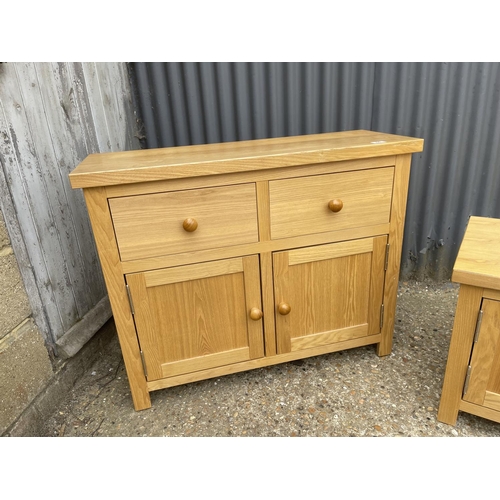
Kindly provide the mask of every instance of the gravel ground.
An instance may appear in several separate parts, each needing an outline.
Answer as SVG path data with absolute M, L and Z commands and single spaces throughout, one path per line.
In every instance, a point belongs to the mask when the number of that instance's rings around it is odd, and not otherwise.
M 151 394 L 152 408 L 139 412 L 134 411 L 119 346 L 116 340 L 72 390 L 67 399 L 46 422 L 43 436 L 266 436 L 318 436 L 500 436 L 500 426 L 494 422 L 461 412 L 455 427 L 438 422 L 437 414 L 459 286 L 451 283 L 402 282 L 399 287 L 393 352 L 385 358 L 377 357 L 374 346 L 364 347 L 157 391 Z

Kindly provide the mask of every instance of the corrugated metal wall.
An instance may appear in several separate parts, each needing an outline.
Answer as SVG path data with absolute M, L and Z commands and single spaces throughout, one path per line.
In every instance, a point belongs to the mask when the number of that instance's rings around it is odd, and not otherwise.
M 425 138 L 424 153 L 415 155 L 410 184 L 403 253 L 403 276 L 411 275 L 449 278 L 470 214 L 500 218 L 500 95 L 500 63 L 394 63 L 377 65 L 374 109 L 372 127 L 384 131 L 419 136 Z
M 133 63 L 140 112 L 144 123 L 145 144 L 148 148 L 230 141 L 357 129 L 367 129 L 425 138 L 424 153 L 414 155 L 402 258 L 402 278 L 422 278 L 448 279 L 470 214 L 500 218 L 500 95 L 500 63 Z
M 140 107 L 145 126 L 146 142 L 148 148 L 232 141 L 285 136 L 358 128 L 369 128 L 371 121 L 375 67 L 374 63 L 176 63 L 134 63 Z
M 111 316 L 111 312 L 82 192 L 70 189 L 68 175 L 89 153 L 134 149 L 140 146 L 134 135 L 136 128 L 127 68 L 124 63 L 9 63 L 0 64 L 0 201 L 31 304 L 34 317 L 49 347 L 59 346 L 71 356 Z

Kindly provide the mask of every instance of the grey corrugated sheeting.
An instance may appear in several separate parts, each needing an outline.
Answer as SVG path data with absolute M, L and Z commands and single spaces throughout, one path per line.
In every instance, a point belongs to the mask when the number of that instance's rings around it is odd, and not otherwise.
M 414 156 L 410 185 L 403 251 L 402 276 L 432 277 L 444 279 L 449 277 L 470 215 L 500 217 L 500 111 L 499 102 L 500 80 L 500 65 L 496 63 L 377 63 L 372 129 L 417 136 L 425 138 L 424 152 Z
M 402 277 L 448 279 L 470 214 L 500 218 L 500 176 L 499 172 L 500 124 L 499 102 L 500 80 L 500 64 L 496 63 L 134 63 L 139 101 L 148 148 L 231 141 L 356 129 L 367 129 L 425 138 L 424 153 L 414 154 L 402 259 Z
M 369 128 L 371 120 L 375 64 L 354 63 L 134 63 L 140 108 L 145 127 L 147 148 L 232 141 L 295 135 L 354 128 Z

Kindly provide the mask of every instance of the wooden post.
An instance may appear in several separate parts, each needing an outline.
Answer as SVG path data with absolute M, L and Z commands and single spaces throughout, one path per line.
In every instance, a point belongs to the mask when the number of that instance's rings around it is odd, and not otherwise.
M 438 420 L 451 425 L 456 423 L 457 417 L 468 365 L 468 359 L 470 355 L 477 318 L 480 307 L 483 290 L 482 288 L 461 284 L 451 339 L 445 375 L 438 413 Z

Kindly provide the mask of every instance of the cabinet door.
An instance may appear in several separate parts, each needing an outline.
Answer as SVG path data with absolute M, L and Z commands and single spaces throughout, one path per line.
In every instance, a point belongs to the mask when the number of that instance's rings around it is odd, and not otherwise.
M 387 236 L 376 237 L 279 252 L 273 255 L 275 286 L 276 323 L 278 347 L 280 353 L 295 351 L 380 333 L 380 321 L 385 273 L 385 261 Z
M 262 321 L 257 313 L 261 311 L 260 277 L 258 255 L 204 263 L 127 275 L 127 279 L 134 307 L 136 327 L 147 370 L 147 380 L 154 380 L 262 357 L 264 353 Z
M 472 403 L 500 411 L 500 302 L 495 300 L 483 299 L 481 308 L 482 312 L 482 316 L 481 325 L 477 337 L 477 341 L 474 345 L 471 358 L 468 385 L 466 382 L 466 388 L 463 399 Z

